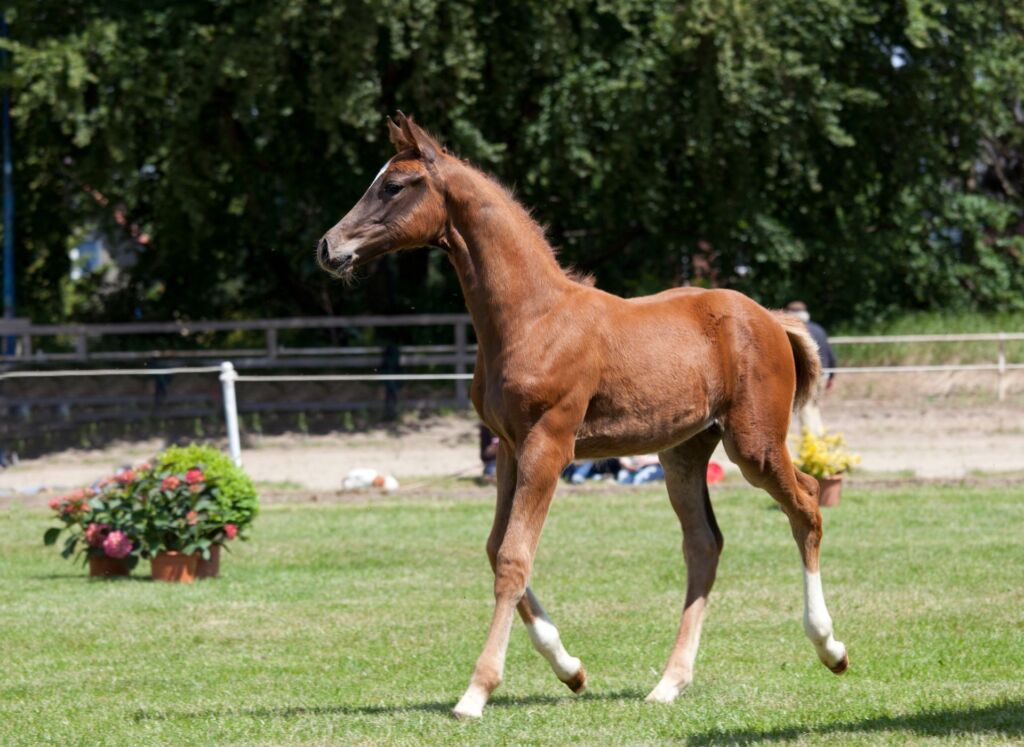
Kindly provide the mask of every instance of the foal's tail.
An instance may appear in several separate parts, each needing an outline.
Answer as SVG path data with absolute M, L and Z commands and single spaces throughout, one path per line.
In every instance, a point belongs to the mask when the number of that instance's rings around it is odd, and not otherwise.
M 798 410 L 810 397 L 820 377 L 821 367 L 817 344 L 810 335 L 805 324 L 801 320 L 784 312 L 774 310 L 773 316 L 782 326 L 786 333 L 792 349 L 796 368 L 796 385 L 793 407 Z

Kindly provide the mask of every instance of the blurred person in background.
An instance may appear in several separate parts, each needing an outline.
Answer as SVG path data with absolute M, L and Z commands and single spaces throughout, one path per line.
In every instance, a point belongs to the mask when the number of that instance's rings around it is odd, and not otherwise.
M 808 428 L 815 436 L 821 436 L 825 431 L 820 408 L 825 391 L 832 389 L 834 382 L 834 373 L 823 373 L 818 383 L 804 405 L 799 409 L 797 414 L 801 429 Z M 804 322 L 811 336 L 817 345 L 819 358 L 823 369 L 836 368 L 836 358 L 825 330 L 822 326 L 812 321 L 806 305 L 803 301 L 790 301 L 785 308 L 786 312 Z

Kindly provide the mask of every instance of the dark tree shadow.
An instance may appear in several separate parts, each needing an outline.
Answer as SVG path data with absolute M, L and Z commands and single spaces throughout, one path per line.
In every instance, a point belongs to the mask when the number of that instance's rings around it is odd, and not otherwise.
M 204 719 L 226 717 L 276 718 L 285 719 L 306 716 L 355 715 L 384 715 L 408 712 L 421 712 L 449 714 L 455 703 L 454 697 L 451 701 L 384 705 L 366 705 L 285 706 L 274 708 L 237 708 L 181 710 L 166 710 L 150 711 L 142 708 L 134 712 L 133 718 L 136 722 L 181 719 Z M 536 695 L 521 697 L 498 696 L 488 701 L 488 708 L 505 708 L 532 705 L 552 705 L 569 702 L 637 700 L 641 694 L 637 691 L 630 690 L 607 693 L 557 696 Z
M 822 726 L 797 724 L 776 729 L 717 731 L 683 737 L 688 745 L 703 745 L 724 744 L 741 745 L 765 742 L 779 742 L 793 740 L 803 737 L 820 737 L 833 744 L 838 738 L 834 735 L 845 732 L 856 733 L 903 732 L 909 735 L 933 737 L 949 736 L 953 734 L 990 735 L 1011 739 L 1024 737 L 1024 701 L 1006 701 L 982 707 L 951 709 L 937 709 L 895 716 L 881 716 L 864 720 L 840 722 Z

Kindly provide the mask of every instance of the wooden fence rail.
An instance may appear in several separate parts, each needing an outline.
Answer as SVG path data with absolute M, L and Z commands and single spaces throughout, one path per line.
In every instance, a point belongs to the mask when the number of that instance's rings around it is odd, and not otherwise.
M 15 337 L 14 355 L 0 355 L 0 371 L 47 367 L 56 364 L 81 364 L 114 363 L 155 367 L 188 361 L 196 365 L 230 359 L 241 369 L 349 369 L 378 371 L 396 366 L 400 369 L 442 367 L 460 374 L 471 370 L 477 348 L 469 342 L 470 317 L 466 314 L 421 314 L 416 315 L 279 318 L 256 320 L 228 320 L 87 324 L 35 324 L 23 319 L 0 319 L 0 339 Z M 410 327 L 435 327 L 451 329 L 438 335 L 453 340 L 450 344 L 408 345 L 392 350 L 390 345 L 325 345 L 287 346 L 281 343 L 280 333 L 320 330 L 357 330 Z M 131 349 L 101 349 L 100 340 L 127 336 L 175 335 L 190 341 L 203 334 L 263 332 L 263 347 L 203 347 L 197 342 L 191 347 L 171 348 L 130 345 Z M 454 399 L 459 407 L 468 406 L 468 390 L 464 380 L 454 382 Z

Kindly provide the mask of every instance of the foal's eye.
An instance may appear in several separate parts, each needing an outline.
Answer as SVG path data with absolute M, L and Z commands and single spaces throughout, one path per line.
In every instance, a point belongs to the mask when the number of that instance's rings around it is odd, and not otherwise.
M 393 182 L 389 182 L 384 185 L 384 192 L 389 195 L 394 195 L 401 191 L 404 185 L 397 183 Z

